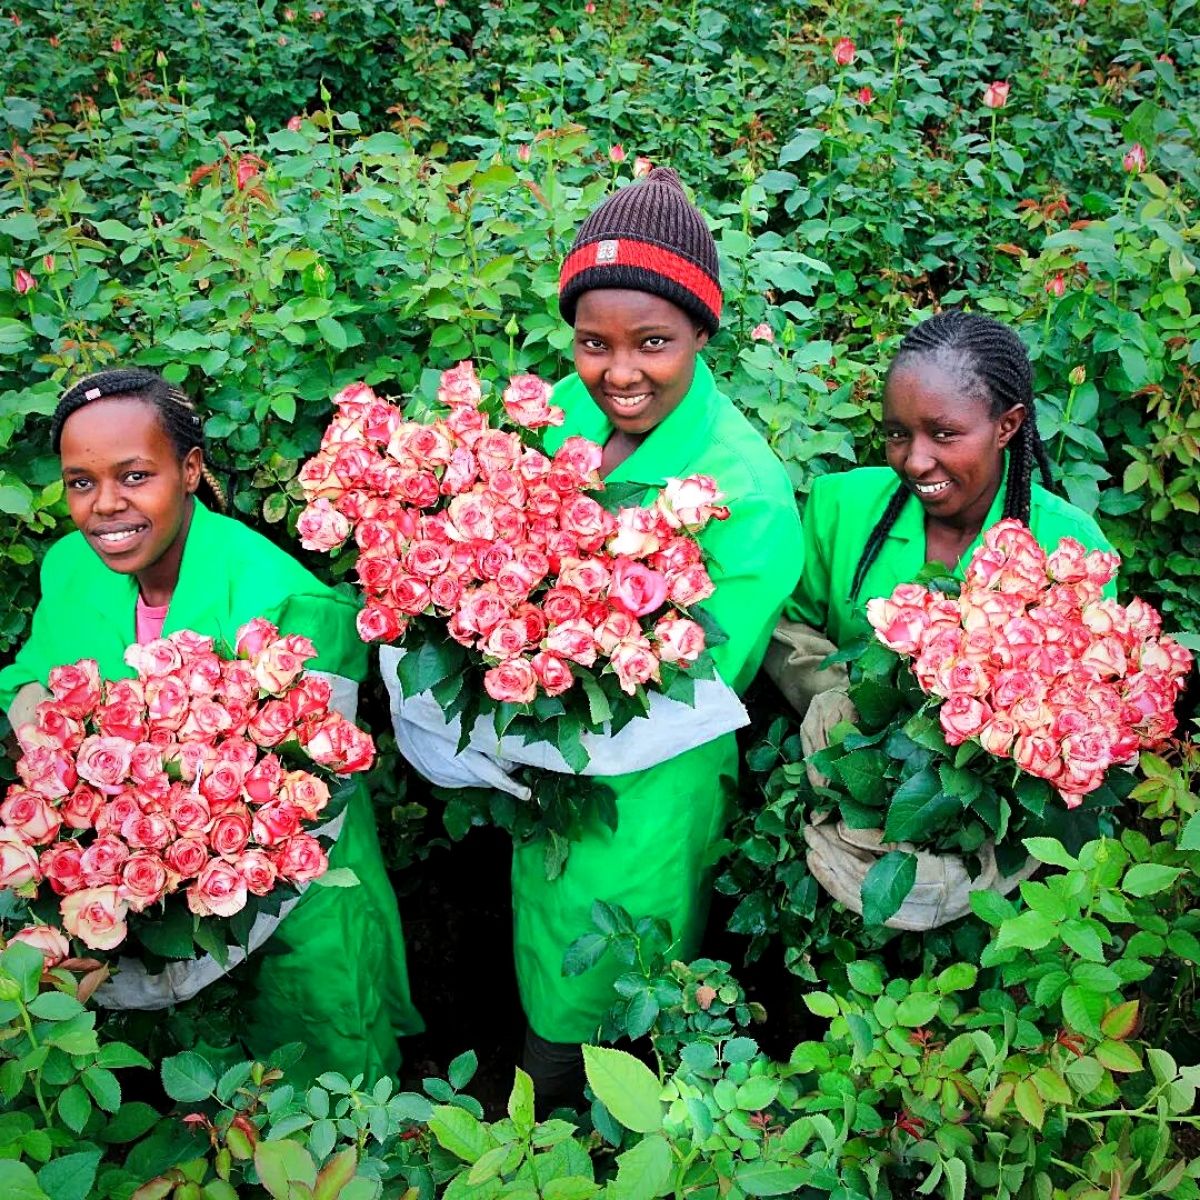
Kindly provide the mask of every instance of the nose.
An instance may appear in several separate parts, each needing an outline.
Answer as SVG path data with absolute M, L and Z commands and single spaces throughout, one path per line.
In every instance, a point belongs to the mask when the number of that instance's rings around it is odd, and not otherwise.
M 611 389 L 615 391 L 625 391 L 638 382 L 641 375 L 641 371 L 635 357 L 629 353 L 619 352 L 614 355 L 605 372 L 606 381 Z
M 909 444 L 904 466 L 906 474 L 916 479 L 931 472 L 936 466 L 937 461 L 932 442 L 922 437 L 914 437 Z
M 98 515 L 110 515 L 119 512 L 127 505 L 119 484 L 112 480 L 101 480 L 97 485 L 92 503 L 93 511 Z

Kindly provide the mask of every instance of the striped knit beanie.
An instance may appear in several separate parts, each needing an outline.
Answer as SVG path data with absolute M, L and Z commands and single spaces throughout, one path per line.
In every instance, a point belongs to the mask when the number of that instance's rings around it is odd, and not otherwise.
M 584 291 L 600 288 L 632 289 L 659 295 L 680 307 L 711 335 L 719 326 L 722 301 L 716 245 L 700 211 L 688 200 L 677 174 L 671 168 L 657 167 L 639 182 L 622 188 L 602 202 L 583 224 L 560 272 L 559 303 L 563 319 L 574 326 L 577 300 Z

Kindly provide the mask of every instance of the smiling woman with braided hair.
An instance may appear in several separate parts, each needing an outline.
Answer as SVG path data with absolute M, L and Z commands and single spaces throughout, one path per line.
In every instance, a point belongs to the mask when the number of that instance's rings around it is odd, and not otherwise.
M 221 490 L 205 467 L 203 421 L 185 394 L 151 371 L 113 368 L 81 380 L 64 393 L 53 417 L 51 431 L 75 531 L 55 543 L 46 554 L 30 635 L 11 665 L 0 672 L 0 702 L 15 726 L 30 715 L 53 667 L 87 658 L 96 660 L 103 679 L 131 676 L 123 657 L 127 646 L 187 628 L 232 646 L 238 628 L 256 616 L 311 639 L 319 654 L 312 665 L 333 687 L 333 705 L 353 720 L 358 684 L 366 671 L 366 653 L 355 629 L 356 602 L 329 587 L 259 533 L 206 507 L 197 496 L 206 483 L 211 501 L 223 508 Z M 418 1032 L 421 1025 L 410 999 L 399 915 L 379 847 L 369 795 L 360 785 L 347 804 L 330 858 L 332 865 L 352 868 L 360 883 L 349 889 L 311 887 L 276 926 L 254 926 L 249 963 L 237 971 L 244 985 L 236 1030 L 259 1059 L 287 1041 L 306 1043 L 300 1070 L 311 1078 L 327 1070 L 376 1078 L 399 1067 L 397 1034 Z M 210 957 L 172 965 L 153 977 L 137 962 L 123 960 L 102 1001 L 116 1007 L 156 1008 L 187 999 L 223 972 Z
M 888 466 L 861 468 L 815 479 L 804 515 L 805 553 L 802 577 L 778 628 L 765 666 L 806 721 L 802 732 L 808 749 L 822 746 L 827 730 L 849 712 L 844 669 L 816 671 L 827 651 L 871 634 L 864 610 L 870 598 L 889 595 L 898 584 L 912 580 L 927 563 L 941 563 L 958 577 L 988 528 L 1007 516 L 1023 520 L 1043 547 L 1052 548 L 1064 537 L 1074 537 L 1088 549 L 1111 549 L 1093 518 L 1052 491 L 1051 465 L 1037 429 L 1030 360 L 1016 332 L 989 317 L 950 309 L 915 326 L 904 338 L 885 378 L 883 424 Z

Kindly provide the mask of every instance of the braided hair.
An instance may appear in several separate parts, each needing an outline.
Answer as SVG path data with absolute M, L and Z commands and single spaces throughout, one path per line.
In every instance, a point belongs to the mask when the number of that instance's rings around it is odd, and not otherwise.
M 56 454 L 60 452 L 63 427 L 70 416 L 87 405 L 101 399 L 121 397 L 140 400 L 155 407 L 160 423 L 181 462 L 192 449 L 206 450 L 202 418 L 187 395 L 154 372 L 139 368 L 112 368 L 81 378 L 63 393 L 55 409 L 51 423 L 51 445 Z M 227 509 L 224 490 L 208 466 L 202 467 L 202 479 L 216 508 L 223 513 Z
M 989 417 L 993 420 L 1017 404 L 1025 408 L 1025 417 L 1008 446 L 1009 464 L 1002 516 L 1029 523 L 1033 474 L 1036 468 L 1046 489 L 1052 489 L 1053 479 L 1049 458 L 1036 426 L 1030 359 L 1022 342 L 1012 329 L 989 317 L 952 308 L 923 321 L 906 334 L 888 371 L 888 378 L 899 364 L 923 356 L 935 356 L 983 390 L 989 403 Z M 855 570 L 850 599 L 856 600 L 869 571 L 910 494 L 901 482 L 872 531 Z

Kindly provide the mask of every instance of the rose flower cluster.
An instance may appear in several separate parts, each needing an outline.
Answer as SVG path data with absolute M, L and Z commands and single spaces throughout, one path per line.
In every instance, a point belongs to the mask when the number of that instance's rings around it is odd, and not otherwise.
M 866 612 L 880 642 L 907 658 L 922 691 L 941 700 L 938 720 L 950 746 L 974 739 L 993 756 L 1012 759 L 1021 770 L 1048 781 L 1071 808 L 1100 785 L 1109 766 L 1128 762 L 1140 749 L 1160 746 L 1175 730 L 1174 706 L 1192 661 L 1189 651 L 1162 633 L 1159 613 L 1137 598 L 1126 606 L 1102 597 L 1103 586 L 1116 576 L 1120 558 L 1102 551 L 1089 552 L 1068 537 L 1048 556 L 1021 522 L 1007 518 L 989 529 L 966 570 L 961 594 L 956 598 L 906 583 L 888 597 L 869 600 Z
M 126 938 L 130 911 L 152 920 L 150 908 L 185 887 L 188 908 L 199 917 L 230 917 L 283 882 L 300 885 L 325 873 L 328 863 L 322 844 L 308 830 L 320 821 L 331 794 L 327 783 L 309 770 L 288 766 L 291 759 L 336 775 L 367 770 L 375 757 L 371 738 L 330 708 L 331 684 L 303 668 L 317 653 L 307 637 L 283 635 L 267 620 L 255 619 L 238 630 L 235 659 L 220 658 L 211 639 L 186 630 L 127 650 L 125 660 L 137 677 L 104 683 L 93 660 L 55 668 L 48 679 L 52 698 L 38 705 L 35 719 L 16 730 L 23 754 L 16 765 L 20 777 L 0 806 L 0 886 L 34 899 L 43 880 L 60 899 L 62 928 L 94 950 L 112 950 Z
M 669 480 L 652 505 L 608 511 L 592 494 L 601 492 L 601 447 L 582 437 L 569 437 L 551 458 L 529 443 L 528 431 L 563 422 L 562 410 L 550 406 L 550 386 L 533 375 L 514 376 L 502 394 L 502 410 L 491 414 L 471 362 L 464 362 L 442 375 L 437 399 L 449 411 L 423 424 L 358 383 L 335 396 L 336 412 L 317 455 L 304 464 L 299 476 L 308 504 L 297 525 L 304 547 L 332 551 L 353 535 L 358 548 L 357 570 L 366 599 L 358 630 L 365 641 L 399 642 L 415 617 L 431 616 L 460 644 L 479 654 L 485 668 L 484 689 L 494 701 L 528 704 L 540 694 L 556 697 L 572 687 L 580 670 L 611 669 L 626 695 L 660 678 L 660 663 L 691 667 L 705 648 L 705 632 L 685 611 L 714 591 L 695 536 L 710 520 L 728 517 L 715 481 L 703 476 Z

